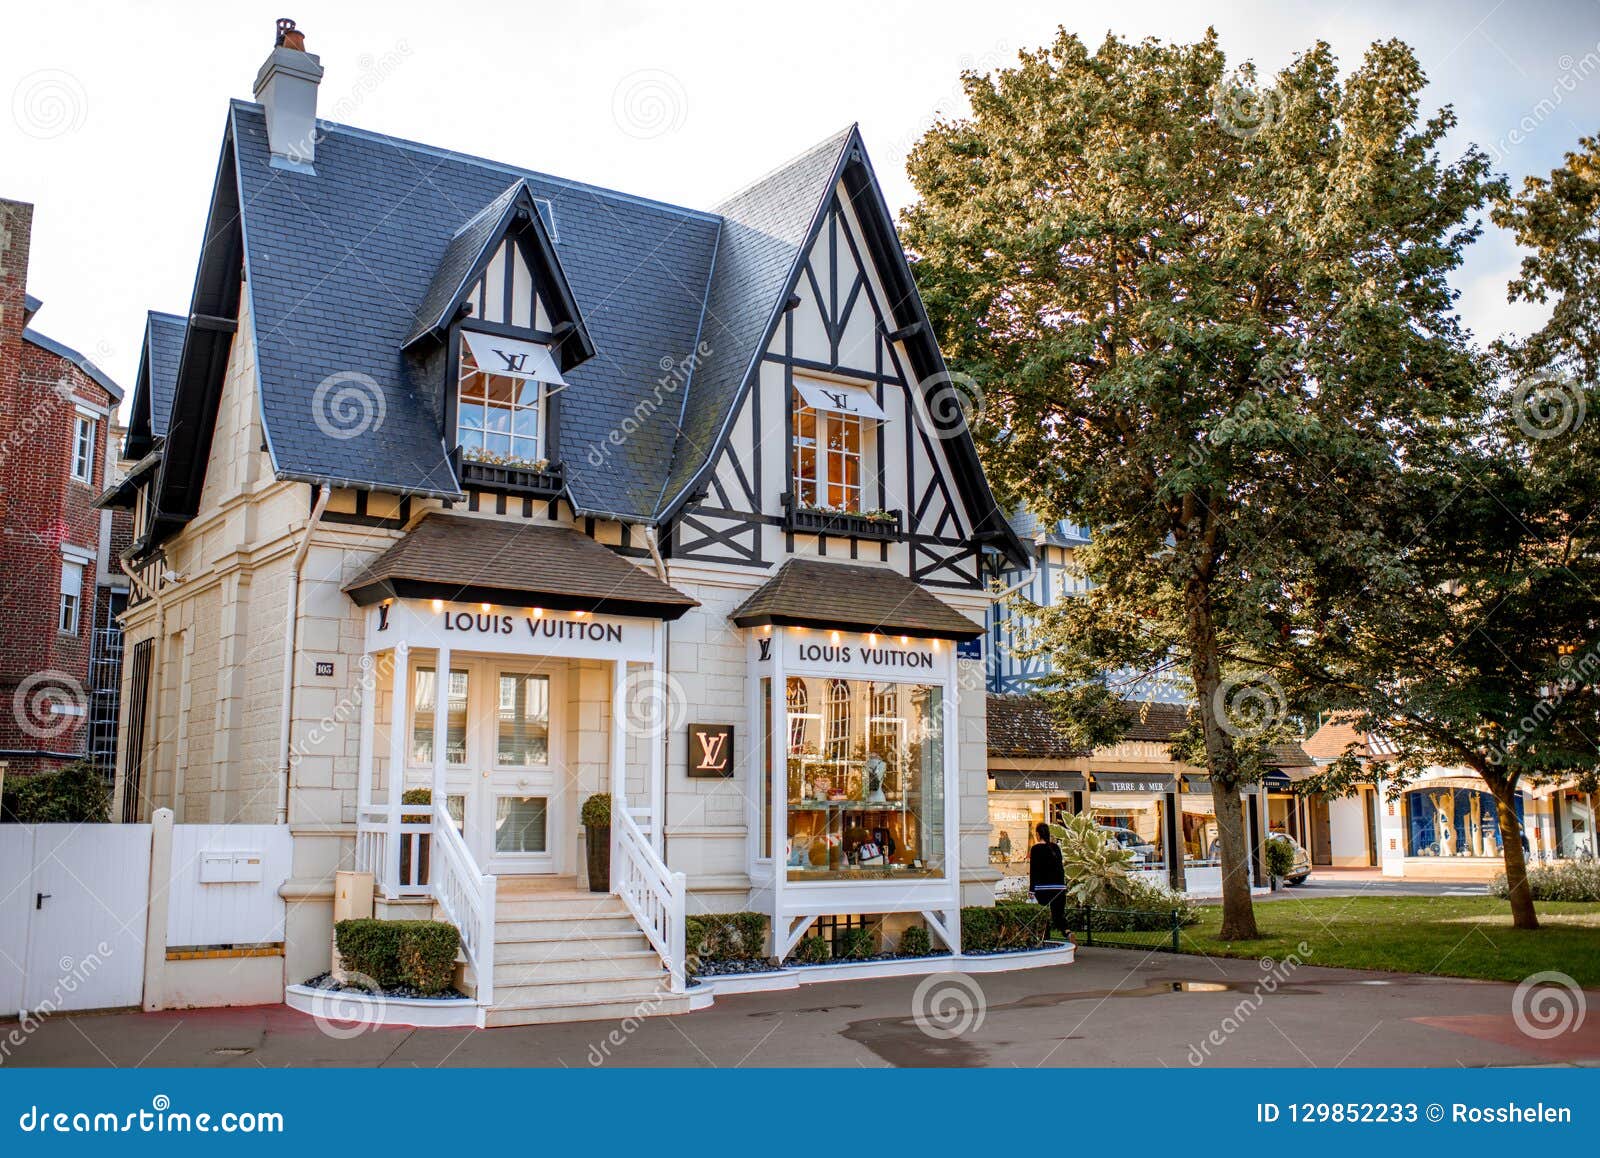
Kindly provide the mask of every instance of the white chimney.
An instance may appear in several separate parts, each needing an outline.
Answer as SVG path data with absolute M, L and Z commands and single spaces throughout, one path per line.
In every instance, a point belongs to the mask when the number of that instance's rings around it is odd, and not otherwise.
M 317 89 L 324 72 L 317 57 L 304 51 L 304 36 L 290 19 L 279 19 L 275 47 L 258 72 L 254 86 L 255 98 L 264 106 L 269 144 L 273 166 L 311 172 L 315 157 Z

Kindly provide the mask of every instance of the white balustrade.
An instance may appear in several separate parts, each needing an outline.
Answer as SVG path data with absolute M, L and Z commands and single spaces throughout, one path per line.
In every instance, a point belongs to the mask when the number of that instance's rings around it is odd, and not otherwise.
M 682 872 L 670 872 L 661 857 L 624 807 L 617 806 L 612 811 L 614 838 L 613 891 L 621 897 L 668 971 L 671 993 L 683 992 L 686 986 L 685 921 L 686 913 L 686 878 Z
M 443 803 L 433 804 L 432 845 L 429 873 L 432 897 L 459 931 L 464 955 L 473 968 L 477 983 L 477 1001 L 484 1006 L 492 1004 L 494 972 L 496 877 L 480 872 L 460 833 L 456 829 Z

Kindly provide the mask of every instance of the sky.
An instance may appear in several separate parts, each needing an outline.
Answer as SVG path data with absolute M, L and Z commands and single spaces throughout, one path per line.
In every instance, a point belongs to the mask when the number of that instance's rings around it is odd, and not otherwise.
M 1399 37 L 1416 48 L 1430 81 L 1423 110 L 1451 104 L 1461 119 L 1446 156 L 1475 141 L 1513 182 L 1550 172 L 1582 134 L 1600 132 L 1600 0 L 1172 2 L 924 2 L 686 3 L 364 3 L 279 0 L 278 4 L 56 1 L 8 8 L 0 58 L 0 196 L 36 204 L 29 289 L 45 303 L 36 328 L 86 353 L 132 394 L 146 309 L 186 312 L 229 97 L 250 98 L 255 72 L 271 48 L 276 17 L 292 15 L 325 68 L 319 114 L 355 126 L 704 209 L 831 133 L 858 121 L 892 209 L 915 196 L 903 168 L 908 149 L 936 119 L 964 112 L 960 71 L 997 69 L 1052 39 L 1059 24 L 1096 44 L 1106 33 L 1186 42 L 1215 26 L 1231 62 L 1248 58 L 1270 74 L 1321 38 L 1351 67 L 1372 41 Z M 1504 300 L 1519 254 L 1509 238 L 1490 225 L 1455 279 L 1463 318 L 1482 339 L 1537 327 L 1543 311 Z

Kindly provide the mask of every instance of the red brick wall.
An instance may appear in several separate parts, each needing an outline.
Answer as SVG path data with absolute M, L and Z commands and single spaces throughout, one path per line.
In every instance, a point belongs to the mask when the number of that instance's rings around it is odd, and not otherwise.
M 73 754 L 84 750 L 86 717 L 50 713 L 51 698 L 83 708 L 94 622 L 101 514 L 93 502 L 104 485 L 108 418 L 97 420 L 92 484 L 70 477 L 76 400 L 102 411 L 115 408 L 111 395 L 75 365 L 21 338 L 32 207 L 0 200 L 0 529 L 0 750 L 12 773 L 60 764 L 60 759 L 15 754 L 38 752 Z M 58 631 L 63 542 L 88 552 L 79 629 L 74 636 Z

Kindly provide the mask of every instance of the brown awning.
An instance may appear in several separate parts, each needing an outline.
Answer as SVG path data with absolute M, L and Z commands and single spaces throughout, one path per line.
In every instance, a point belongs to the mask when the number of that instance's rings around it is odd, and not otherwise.
M 733 612 L 732 621 L 740 627 L 773 626 L 796 626 L 941 639 L 962 640 L 982 636 L 985 628 L 955 611 L 906 578 L 884 568 L 793 558 Z
M 698 603 L 613 551 L 571 528 L 430 513 L 402 538 L 369 563 L 344 590 L 363 607 L 391 598 L 419 598 L 649 617 L 675 621 Z

